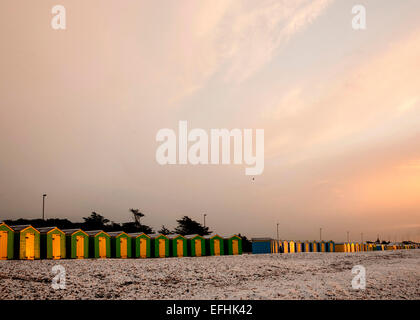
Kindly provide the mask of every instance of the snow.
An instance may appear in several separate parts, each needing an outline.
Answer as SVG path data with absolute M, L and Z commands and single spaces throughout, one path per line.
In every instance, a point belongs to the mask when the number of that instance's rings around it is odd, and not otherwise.
M 161 259 L 111 259 L 12 261 L 0 261 L 0 300 L 9 299 L 416 299 L 420 299 L 420 250 L 399 250 L 395 251 L 361 252 L 357 253 L 308 253 L 202 257 L 167 258 Z M 354 265 L 363 265 L 366 269 L 366 290 L 353 290 L 351 283 L 354 276 L 351 271 Z M 54 290 L 51 286 L 53 275 L 51 268 L 59 264 L 66 268 L 66 289 Z

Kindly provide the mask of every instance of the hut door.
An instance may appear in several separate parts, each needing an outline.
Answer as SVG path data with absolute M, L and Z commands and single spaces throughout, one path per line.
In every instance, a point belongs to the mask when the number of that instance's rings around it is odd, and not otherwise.
M 196 256 L 200 256 L 202 255 L 201 248 L 201 240 L 196 239 L 195 242 L 195 254 Z
M 127 258 L 127 238 L 121 237 L 120 240 L 120 254 L 121 258 Z
M 183 255 L 183 240 L 178 239 L 177 242 L 177 256 L 182 257 Z
M 8 239 L 8 232 L 6 231 L 0 231 L 0 260 L 4 260 L 7 259 L 7 255 Z
M 142 258 L 146 258 L 147 256 L 147 240 L 142 238 L 140 240 L 140 257 Z
M 106 238 L 104 237 L 99 237 L 99 257 L 102 258 L 106 258 Z
M 232 240 L 232 251 L 233 255 L 238 255 L 239 251 L 238 244 L 238 240 L 234 240 L 236 239 Z
M 61 247 L 61 236 L 58 234 L 53 234 L 52 237 L 52 247 L 53 259 L 60 259 L 61 257 L 60 251 Z
M 34 247 L 35 237 L 33 233 L 26 233 L 25 238 L 25 258 L 29 260 L 33 260 L 34 258 Z
M 84 257 L 84 237 L 82 236 L 77 236 L 76 239 L 76 258 L 79 259 L 83 259 Z
M 165 257 L 166 253 L 165 246 L 165 239 L 159 239 L 159 257 Z
M 214 255 L 220 255 L 220 243 L 219 239 L 215 239 L 214 242 Z

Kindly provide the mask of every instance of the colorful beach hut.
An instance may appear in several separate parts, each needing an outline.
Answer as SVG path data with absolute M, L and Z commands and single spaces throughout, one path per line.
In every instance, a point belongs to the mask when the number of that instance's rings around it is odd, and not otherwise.
M 291 253 L 295 253 L 296 251 L 295 242 L 293 241 L 289 241 L 289 252 Z
M 6 224 L 1 222 L 0 227 L 0 260 L 14 259 L 14 233 L 13 229 Z
M 282 252 L 285 253 L 289 253 L 289 242 L 287 241 L 282 241 Z
M 61 230 L 56 227 L 45 227 L 41 228 L 37 228 L 40 233 L 41 249 L 41 259 L 52 259 L 56 260 L 59 259 L 66 258 L 66 244 L 65 233 Z
M 206 252 L 208 252 L 208 254 L 213 256 L 224 255 L 224 241 L 222 237 L 216 234 L 211 234 L 203 237 L 206 239 Z
M 326 245 L 326 251 L 329 252 L 335 252 L 335 243 L 331 240 L 327 242 Z
M 126 233 L 122 231 L 117 231 L 115 232 L 108 232 L 111 238 L 111 256 L 115 258 L 123 258 L 121 259 L 131 258 L 132 254 L 132 248 L 131 237 Z
M 14 239 L 14 252 L 18 253 L 16 257 L 23 260 L 29 260 L 40 259 L 40 234 L 38 230 L 30 225 L 19 225 L 17 226 L 10 226 L 11 229 L 13 229 L 15 234 Z
M 296 252 L 298 253 L 303 252 L 302 247 L 302 243 L 300 241 L 296 241 L 295 246 Z
M 89 253 L 91 258 L 111 258 L 111 238 L 109 234 L 104 231 L 100 230 L 86 231 L 89 236 Z
M 311 252 L 311 243 L 309 241 L 305 241 L 303 244 L 303 252 Z
M 193 257 L 204 256 L 206 255 L 205 244 L 205 239 L 203 236 L 196 234 L 192 234 L 194 235 L 186 235 L 185 238 L 187 239 L 188 243 L 188 255 Z
M 334 247 L 335 252 L 347 252 L 347 244 L 345 243 L 336 243 L 335 242 Z
M 242 238 L 237 235 L 232 235 L 232 236 L 224 238 L 224 243 L 225 247 L 224 254 L 229 255 L 241 255 L 242 253 Z
M 148 236 L 150 236 L 152 245 L 152 250 L 154 257 L 158 257 L 162 258 L 171 256 L 170 255 L 170 243 L 169 239 L 166 235 L 160 234 L 152 234 Z
M 310 244 L 312 245 L 311 247 L 311 251 L 313 252 L 317 252 L 319 251 L 318 244 L 316 241 L 314 241 Z
M 319 252 L 327 252 L 326 243 L 323 241 L 322 241 L 318 243 L 319 248 Z
M 188 241 L 183 235 L 177 234 L 169 234 L 168 237 L 170 241 L 170 256 L 175 257 L 181 257 L 188 256 Z
M 89 257 L 89 237 L 87 233 L 80 229 L 65 229 L 61 231 L 63 231 L 65 235 L 66 241 L 66 257 L 73 259 L 83 259 Z
M 150 236 L 142 232 L 138 233 L 129 233 L 128 235 L 131 237 L 132 257 L 137 258 L 150 258 L 151 256 L 151 240 Z

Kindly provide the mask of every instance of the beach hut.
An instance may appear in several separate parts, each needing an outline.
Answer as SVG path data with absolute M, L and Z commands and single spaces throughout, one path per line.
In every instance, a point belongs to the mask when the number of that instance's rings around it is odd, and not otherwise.
M 302 243 L 300 241 L 296 241 L 295 246 L 296 252 L 300 253 L 301 251 L 302 253 Z
M 153 256 L 162 258 L 171 256 L 170 255 L 170 243 L 169 239 L 166 235 L 162 234 L 153 234 L 149 235 L 151 239 Z
M 89 237 L 87 233 L 80 229 L 65 229 L 61 231 L 63 231 L 65 235 L 66 239 L 66 257 L 73 259 L 81 259 L 88 258 L 89 248 Z
M 131 237 L 132 257 L 137 258 L 150 258 L 151 256 L 151 240 L 150 236 L 142 232 L 138 233 L 133 233 L 127 234 Z
M 41 228 L 37 228 L 40 233 L 41 249 L 41 259 L 61 259 L 66 257 L 66 244 L 65 233 L 61 230 L 56 227 L 45 227 Z
M 186 235 L 185 238 L 187 239 L 188 243 L 188 255 L 191 256 L 195 257 L 204 256 L 206 255 L 205 244 L 205 239 L 203 236 L 196 234 L 192 234 L 194 235 Z
M 350 251 L 348 252 L 355 252 L 356 250 L 355 245 L 356 244 L 352 243 L 350 245 Z
M 115 232 L 109 232 L 108 234 L 110 235 L 111 239 L 111 256 L 115 258 L 123 258 L 121 259 L 131 258 L 132 254 L 132 248 L 131 237 L 126 233 L 122 231 L 117 231 Z
M 335 252 L 335 245 L 333 241 L 331 240 L 327 242 L 326 245 L 326 252 Z
M 237 235 L 232 235 L 232 236 L 224 238 L 224 243 L 225 249 L 224 251 L 226 255 L 241 255 L 242 253 L 242 238 Z
M 210 235 L 204 236 L 204 237 L 206 241 L 206 252 L 208 252 L 208 255 L 216 256 L 220 255 L 224 255 L 224 241 L 222 237 L 216 234 L 212 234 Z
M 30 225 L 20 225 L 16 226 L 9 226 L 13 230 L 15 234 L 14 239 L 14 252 L 18 253 L 15 257 L 24 260 L 29 260 L 40 259 L 40 234 L 38 230 Z
M 318 244 L 316 241 L 314 241 L 310 244 L 312 245 L 311 247 L 311 251 L 313 252 L 317 252 L 319 251 Z
M 14 233 L 13 229 L 6 224 L 1 222 L 0 227 L 0 260 L 14 259 Z
M 323 241 L 322 241 L 318 243 L 319 251 L 320 252 L 327 252 L 327 246 L 325 242 Z
M 335 243 L 334 246 L 334 252 L 347 252 L 347 247 L 346 243 Z
M 183 235 L 177 234 L 169 234 L 168 237 L 170 241 L 170 256 L 175 257 L 181 257 L 188 256 L 188 241 Z
M 303 248 L 302 248 L 303 250 L 301 251 L 306 252 L 311 252 L 311 243 L 309 241 L 305 241 L 303 244 Z
M 89 254 L 91 258 L 111 258 L 111 238 L 109 234 L 104 231 L 100 230 L 86 231 L 89 236 Z
M 294 253 L 296 252 L 296 248 L 295 243 L 294 241 L 289 241 L 289 251 L 290 253 Z
M 285 253 L 289 253 L 289 242 L 285 240 L 283 241 L 282 242 L 282 250 L 283 248 L 282 252 Z

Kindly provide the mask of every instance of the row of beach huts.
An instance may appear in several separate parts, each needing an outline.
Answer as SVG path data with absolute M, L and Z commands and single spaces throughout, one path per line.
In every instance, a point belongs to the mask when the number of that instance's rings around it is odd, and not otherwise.
M 242 238 L 236 235 L 225 237 L 213 234 L 207 236 L 171 234 L 172 235 L 116 232 L 106 232 L 101 230 L 85 231 L 78 229 L 61 229 L 54 227 L 36 228 L 30 225 L 10 226 L 1 222 L 0 227 L 0 260 L 17 259 L 25 260 L 44 259 L 62 259 L 66 258 L 73 259 L 96 258 L 140 258 L 163 257 L 203 256 L 218 255 L 235 255 L 242 254 Z
M 332 241 L 295 241 L 277 240 L 270 238 L 252 238 L 252 254 L 279 253 L 287 253 L 310 252 L 349 252 L 372 251 L 397 250 L 402 249 L 415 249 L 420 247 L 415 244 L 404 244 L 400 243 L 390 244 L 362 243 L 351 242 L 345 243 L 336 243 Z

